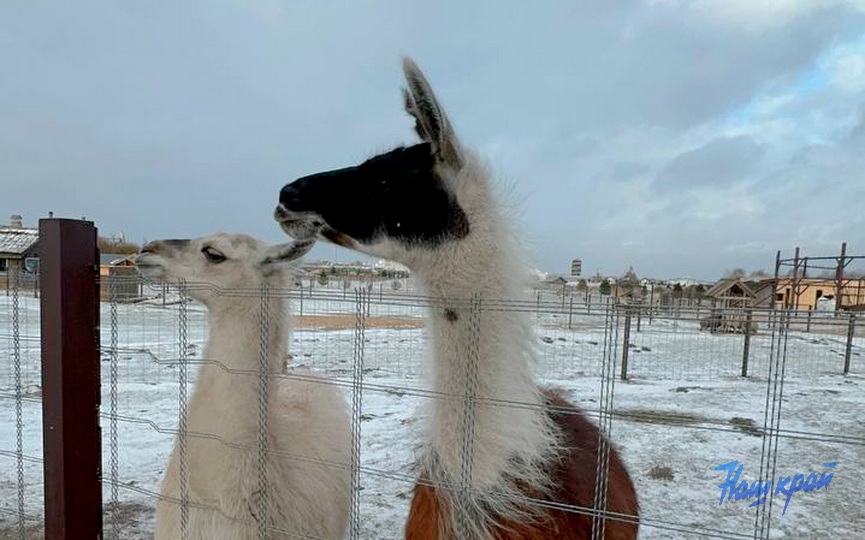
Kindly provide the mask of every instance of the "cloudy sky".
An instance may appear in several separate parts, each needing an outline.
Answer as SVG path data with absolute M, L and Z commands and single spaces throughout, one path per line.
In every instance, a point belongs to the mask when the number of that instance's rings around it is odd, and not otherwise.
M 0 221 L 21 212 L 30 225 L 46 214 L 94 219 L 104 235 L 122 232 L 131 240 L 203 235 L 218 230 L 247 232 L 278 242 L 284 237 L 270 217 L 280 186 L 298 176 L 354 163 L 396 144 L 414 142 L 411 123 L 400 108 L 401 54 L 412 55 L 427 73 L 463 139 L 486 157 L 521 208 L 523 234 L 540 269 L 565 273 L 572 257 L 583 258 L 584 272 L 620 274 L 631 264 L 640 276 L 713 278 L 734 267 L 771 269 L 776 250 L 800 246 L 810 254 L 834 254 L 844 239 L 856 253 L 865 253 L 865 0 L 634 0 L 381 2 L 289 0 L 19 1 L 0 2 Z M 354 260 L 353 254 L 321 245 L 313 256 Z

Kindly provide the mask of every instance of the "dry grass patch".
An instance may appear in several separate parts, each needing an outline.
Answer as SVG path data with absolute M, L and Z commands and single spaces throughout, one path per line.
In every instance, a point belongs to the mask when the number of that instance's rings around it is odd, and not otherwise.
M 674 475 L 673 471 L 671 467 L 661 466 L 655 466 L 649 471 L 648 476 L 651 478 L 657 480 L 670 481 L 674 481 Z
M 678 426 L 681 425 L 691 425 L 710 422 L 708 418 L 695 414 L 664 411 L 657 411 L 645 409 L 632 409 L 628 410 L 616 410 L 613 416 L 636 422 L 653 424 Z
M 355 328 L 357 318 L 353 315 L 305 315 L 294 318 L 294 327 L 297 328 L 319 330 L 336 330 L 351 329 Z M 365 322 L 365 328 L 378 328 L 401 329 L 419 328 L 423 326 L 423 320 L 418 318 L 398 317 L 366 317 Z

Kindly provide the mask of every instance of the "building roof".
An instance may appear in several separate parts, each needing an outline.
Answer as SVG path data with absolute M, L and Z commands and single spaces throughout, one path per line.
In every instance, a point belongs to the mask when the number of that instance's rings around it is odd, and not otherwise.
M 112 266 L 125 265 L 132 265 L 132 260 L 135 255 L 133 254 L 120 254 L 100 253 L 100 265 L 108 265 Z
M 22 256 L 38 242 L 39 236 L 37 229 L 20 228 L 0 227 L 0 253 Z
M 740 278 L 723 278 L 705 292 L 705 295 L 710 297 L 717 298 L 725 297 L 730 295 L 725 294 L 737 287 L 740 294 L 733 294 L 734 297 L 747 297 L 754 298 L 755 294 L 750 285 Z

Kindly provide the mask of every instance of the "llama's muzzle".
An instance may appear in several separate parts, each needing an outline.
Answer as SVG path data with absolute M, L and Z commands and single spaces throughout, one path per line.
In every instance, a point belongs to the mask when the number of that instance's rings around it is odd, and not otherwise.
M 134 265 L 137 272 L 145 278 L 158 279 L 162 277 L 164 273 L 164 269 L 161 256 L 152 251 L 144 251 L 143 248 L 141 252 L 134 257 Z
M 312 239 L 316 237 L 323 225 L 321 219 L 317 214 L 304 212 L 300 213 L 287 210 L 281 202 L 277 206 L 274 212 L 274 218 L 280 225 L 284 232 L 297 240 L 301 240 Z

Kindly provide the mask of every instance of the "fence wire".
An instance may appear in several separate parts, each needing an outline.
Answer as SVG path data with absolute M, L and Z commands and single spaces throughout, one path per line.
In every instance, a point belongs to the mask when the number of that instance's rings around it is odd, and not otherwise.
M 576 408 L 551 409 L 564 413 L 582 412 L 600 428 L 593 505 L 583 508 L 526 496 L 526 505 L 594 516 L 592 537 L 601 539 L 612 521 L 630 518 L 608 510 L 610 451 L 617 448 L 634 479 L 642 506 L 641 538 L 759 538 L 794 533 L 804 520 L 817 521 L 817 531 L 838 532 L 838 523 L 817 519 L 827 505 L 844 503 L 832 491 L 792 500 L 799 525 L 780 513 L 773 498 L 746 513 L 741 503 L 716 504 L 722 476 L 711 468 L 736 457 L 749 464 L 756 480 L 769 481 L 793 468 L 814 467 L 795 456 L 797 449 L 810 447 L 865 463 L 865 434 L 856 428 L 865 412 L 861 394 L 864 371 L 861 320 L 852 315 L 803 314 L 784 311 L 722 312 L 699 309 L 657 310 L 574 298 L 519 301 L 494 298 L 442 299 L 387 288 L 321 289 L 222 290 L 201 282 L 158 288 L 127 277 L 111 277 L 109 284 L 101 353 L 108 364 L 103 416 L 108 423 L 105 484 L 110 504 L 106 509 L 111 538 L 146 538 L 153 525 L 153 510 L 158 501 L 179 505 L 181 538 L 191 537 L 189 512 L 206 511 L 240 524 L 249 521 L 214 504 L 198 501 L 188 493 L 193 441 L 207 441 L 256 456 L 258 490 L 252 523 L 260 537 L 316 538 L 279 527 L 268 514 L 271 483 L 266 471 L 276 455 L 300 466 L 308 464 L 348 470 L 351 475 L 349 538 L 400 538 L 413 488 L 426 481 L 418 479 L 415 463 L 424 438 L 428 404 L 441 399 L 463 403 L 461 418 L 453 419 L 461 434 L 462 468 L 453 485 L 433 484 L 454 494 L 457 509 L 471 509 L 473 468 L 483 457 L 473 445 L 479 407 L 499 407 L 516 410 L 539 407 L 502 396 L 484 397 L 475 383 L 456 396 L 429 384 L 427 311 L 462 304 L 479 348 L 490 315 L 503 312 L 530 318 L 535 331 L 536 374 L 539 382 L 560 387 Z M 0 391 L 1 403 L 11 403 L 15 449 L 0 448 L 0 459 L 15 460 L 15 470 L 2 478 L 15 505 L 0 507 L 20 539 L 39 523 L 39 506 L 29 498 L 27 467 L 39 467 L 41 458 L 27 439 L 39 436 L 38 428 L 25 422 L 26 407 L 39 407 L 39 398 L 30 395 L 25 349 L 38 355 L 38 331 L 20 330 L 38 300 L 17 294 L 14 281 L 0 318 L 0 336 L 8 337 L 10 385 Z M 351 456 L 348 462 L 332 462 L 320 456 L 282 451 L 271 444 L 268 424 L 273 388 L 280 380 L 334 386 L 347 397 L 352 427 Z M 258 378 L 257 430 L 249 445 L 190 429 L 188 416 L 199 370 L 207 365 L 234 379 Z M 248 369 L 203 354 L 208 335 L 206 309 L 190 299 L 192 291 L 208 291 L 226 298 L 259 300 L 259 365 Z M 273 302 L 289 302 L 292 327 L 287 363 L 303 370 L 274 370 L 268 363 Z M 179 492 L 175 495 L 160 493 L 160 483 L 173 445 L 179 452 Z M 462 376 L 477 382 L 481 352 L 469 351 Z M 853 467 L 838 474 L 838 491 L 865 480 Z M 852 512 L 841 525 L 852 531 L 865 525 L 865 516 Z M 821 419 L 832 412 L 832 423 Z

